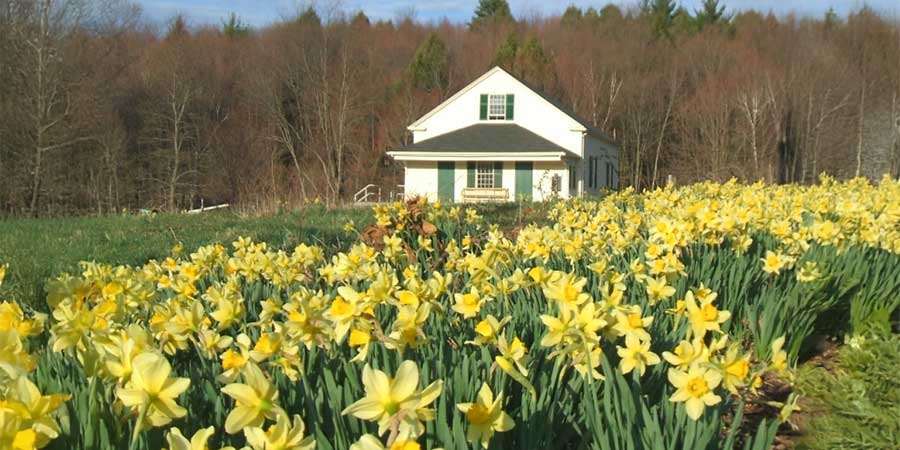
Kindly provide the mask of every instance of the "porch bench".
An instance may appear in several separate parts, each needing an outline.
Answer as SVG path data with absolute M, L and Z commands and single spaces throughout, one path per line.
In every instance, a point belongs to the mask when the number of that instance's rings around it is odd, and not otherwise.
M 476 203 L 481 202 L 501 202 L 509 200 L 509 192 L 507 188 L 463 188 L 462 193 L 463 201 Z

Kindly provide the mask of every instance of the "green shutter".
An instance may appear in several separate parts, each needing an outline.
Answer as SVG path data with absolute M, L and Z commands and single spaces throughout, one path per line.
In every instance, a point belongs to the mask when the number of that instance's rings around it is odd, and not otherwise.
M 495 161 L 494 164 L 494 188 L 498 188 L 502 187 L 502 181 L 503 161 Z
M 483 93 L 480 97 L 480 120 L 487 120 L 488 116 L 488 95 Z
M 475 187 L 475 183 L 476 163 L 472 161 L 467 161 L 467 187 L 471 188 Z
M 438 197 L 441 201 L 448 202 L 453 202 L 455 189 L 454 183 L 455 161 L 439 161 L 437 165 L 438 171 L 438 175 L 437 179 L 438 185 Z
M 506 120 L 514 120 L 514 94 L 506 94 Z
M 533 163 L 529 161 L 525 162 L 515 162 L 515 199 L 523 199 L 529 202 L 532 198 L 532 193 L 534 185 L 532 172 L 533 170 Z

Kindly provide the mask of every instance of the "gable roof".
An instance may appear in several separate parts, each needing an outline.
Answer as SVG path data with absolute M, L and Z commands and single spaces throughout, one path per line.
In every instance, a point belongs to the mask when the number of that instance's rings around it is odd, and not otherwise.
M 539 153 L 554 152 L 563 153 L 567 157 L 579 159 L 578 156 L 562 147 L 520 126 L 513 124 L 476 124 L 440 135 L 412 144 L 392 150 L 392 153 L 417 152 L 483 153 Z
M 566 106 L 559 100 L 549 95 L 522 79 L 516 76 L 499 66 L 496 66 L 461 89 L 453 95 L 408 126 L 408 130 L 413 130 L 426 120 L 487 78 L 498 72 L 504 73 L 534 93 L 539 97 L 583 127 L 586 133 L 607 143 L 618 146 L 619 144 L 610 136 L 598 128 L 593 126 L 586 120 L 580 117 L 570 108 Z
M 570 107 L 566 105 L 560 100 L 547 94 L 540 89 L 532 85 L 523 79 L 511 73 L 505 72 L 513 78 L 528 88 L 540 97 L 562 112 L 585 128 L 586 132 L 591 135 L 610 144 L 618 146 L 618 143 L 611 137 L 600 129 L 592 125 L 586 120 L 575 113 Z

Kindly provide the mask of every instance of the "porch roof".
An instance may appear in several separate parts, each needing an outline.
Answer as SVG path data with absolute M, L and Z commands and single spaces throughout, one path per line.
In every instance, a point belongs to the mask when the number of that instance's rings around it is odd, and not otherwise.
M 578 155 L 516 124 L 476 124 L 389 151 L 388 154 L 398 160 L 457 160 L 461 159 L 476 160 L 520 160 L 559 161 L 565 159 L 581 159 Z

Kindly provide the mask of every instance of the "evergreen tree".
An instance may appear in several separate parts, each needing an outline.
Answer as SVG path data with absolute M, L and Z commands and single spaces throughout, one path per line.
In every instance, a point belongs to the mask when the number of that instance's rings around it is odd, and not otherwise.
M 303 25 L 309 25 L 317 27 L 321 25 L 321 19 L 320 17 L 313 7 L 309 6 L 297 19 L 297 22 Z
M 351 25 L 355 27 L 367 27 L 370 25 L 370 21 L 367 15 L 360 9 L 354 16 L 351 21 Z
M 531 37 L 519 50 L 516 60 L 516 64 L 515 71 L 517 75 L 539 88 L 544 88 L 551 80 L 552 67 L 550 59 L 546 54 L 539 40 L 535 37 Z
M 230 38 L 236 38 L 245 36 L 250 33 L 250 27 L 242 22 L 235 12 L 231 12 L 227 21 L 223 22 L 223 34 Z
M 178 14 L 169 23 L 165 38 L 167 40 L 178 40 L 186 37 L 190 34 L 186 20 L 182 14 Z
M 829 29 L 832 28 L 839 23 L 839 18 L 833 7 L 829 7 L 825 14 L 824 21 L 825 28 Z
M 421 45 L 419 46 L 409 67 L 409 74 L 414 87 L 430 92 L 434 89 L 446 89 L 448 85 L 449 56 L 446 46 L 436 33 L 431 33 Z
M 519 49 L 519 39 L 516 33 L 512 32 L 507 37 L 498 47 L 492 62 L 492 66 L 499 66 L 511 72 L 515 72 L 516 59 Z
M 688 10 L 683 7 L 679 7 L 675 13 L 671 29 L 669 35 L 682 34 L 690 34 L 696 31 L 695 20 L 688 11 Z
M 701 9 L 697 11 L 694 19 L 694 23 L 696 30 L 701 31 L 706 27 L 712 25 L 716 25 L 727 20 L 727 19 L 724 13 L 725 8 L 724 5 L 720 5 L 719 0 L 704 0 Z
M 560 22 L 563 27 L 571 28 L 577 26 L 582 22 L 583 16 L 582 10 L 574 5 L 570 5 L 565 11 L 561 17 Z
M 480 0 L 470 26 L 474 28 L 491 23 L 514 22 L 507 0 Z
M 608 4 L 601 9 L 599 17 L 604 21 L 615 20 L 622 20 L 623 16 L 621 9 L 617 5 L 613 4 Z
M 594 27 L 598 25 L 601 21 L 602 15 L 593 7 L 589 7 L 584 13 L 582 18 L 583 22 L 589 27 Z
M 536 37 L 531 37 L 522 44 L 517 34 L 513 32 L 498 46 L 492 65 L 499 66 L 539 88 L 552 84 L 555 78 L 551 59 L 545 52 L 541 43 Z
M 674 0 L 644 0 L 642 4 L 642 9 L 644 13 L 649 19 L 653 33 L 656 38 L 671 38 L 672 34 L 672 28 L 675 22 L 677 7 Z

